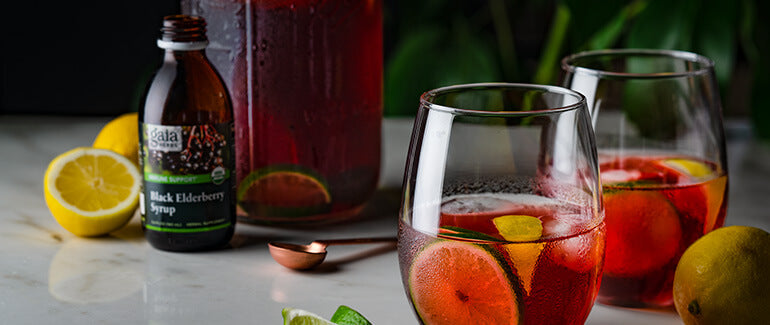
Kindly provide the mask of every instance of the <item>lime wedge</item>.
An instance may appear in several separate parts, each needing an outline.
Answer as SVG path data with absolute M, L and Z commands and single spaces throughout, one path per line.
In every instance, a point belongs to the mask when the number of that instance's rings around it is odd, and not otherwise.
M 539 239 L 542 235 L 543 229 L 542 223 L 538 218 L 525 215 L 507 215 L 499 217 L 493 219 L 493 222 L 497 228 L 501 236 L 508 241 L 531 241 Z
M 283 321 L 284 319 L 284 325 L 336 325 L 333 323 L 328 320 L 324 319 L 319 316 L 308 311 L 294 308 L 284 308 L 282 311 Z
M 674 159 L 669 159 L 663 160 L 663 164 L 667 166 L 675 169 L 680 172 L 684 173 L 690 176 L 697 178 L 705 177 L 710 175 L 714 172 L 709 166 L 701 162 L 693 160 L 681 158 L 676 158 Z
M 334 314 L 331 318 L 331 322 L 341 325 L 372 325 L 372 323 L 365 318 L 365 317 L 355 310 L 345 305 L 340 305 Z

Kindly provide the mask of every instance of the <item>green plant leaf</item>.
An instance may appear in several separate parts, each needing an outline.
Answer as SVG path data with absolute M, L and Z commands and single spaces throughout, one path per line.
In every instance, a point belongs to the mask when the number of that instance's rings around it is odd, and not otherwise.
M 630 121 L 634 124 L 636 129 L 643 138 L 668 141 L 676 136 L 677 128 L 682 118 L 679 106 L 680 102 L 675 98 L 682 98 L 682 85 L 678 79 L 670 80 L 642 80 L 629 80 L 623 84 L 624 95 L 622 101 L 622 106 Z
M 508 9 L 504 0 L 489 0 L 489 6 L 490 12 L 495 29 L 495 33 L 497 37 L 497 46 L 501 60 L 503 74 L 507 80 L 514 80 L 518 79 L 517 59 L 514 40 L 513 32 L 508 13 Z
M 563 45 L 566 32 L 569 25 L 571 15 L 568 7 L 560 2 L 557 5 L 550 32 L 541 56 L 538 67 L 533 78 L 534 83 L 539 84 L 551 84 L 555 79 L 555 69 L 559 66 L 558 62 L 561 54 L 561 49 Z
M 714 67 L 717 79 L 721 87 L 723 94 L 730 79 L 735 61 L 736 47 L 736 37 L 738 33 L 738 26 L 737 22 L 738 14 L 738 3 L 733 1 L 713 0 L 705 0 L 699 11 L 697 27 L 694 32 L 695 44 L 695 51 L 708 57 L 714 61 Z
M 754 80 L 751 97 L 751 115 L 755 134 L 759 138 L 770 144 L 770 97 L 766 93 L 770 87 L 770 62 L 765 56 L 752 63 L 752 67 L 754 74 Z M 754 34 L 751 38 L 755 45 L 758 53 L 770 53 L 770 23 L 765 19 L 757 19 L 755 28 L 753 28 Z M 767 13 L 770 8 L 770 2 L 764 1 L 757 1 L 755 4 L 755 13 Z
M 635 0 L 624 7 L 607 23 L 594 34 L 591 37 L 586 43 L 579 48 L 579 50 L 594 50 L 611 48 L 615 46 L 615 45 L 621 37 L 623 32 L 630 21 L 646 8 L 648 1 L 646 0 Z
M 429 65 L 431 60 L 428 56 L 437 54 L 431 46 L 438 44 L 442 37 L 440 28 L 422 28 L 414 30 L 411 34 L 408 34 L 395 50 L 392 56 L 386 65 L 384 85 L 384 99 L 385 115 L 408 115 L 415 111 L 420 93 L 428 85 L 432 83 L 432 78 L 424 73 L 430 71 L 423 71 L 417 72 L 416 70 Z
M 495 81 L 499 80 L 500 74 L 494 51 L 487 46 L 487 41 L 476 34 L 462 17 L 457 17 L 453 22 L 451 31 L 437 26 L 417 28 L 405 37 L 395 50 L 385 69 L 385 114 L 389 116 L 399 115 L 403 116 L 414 115 L 419 105 L 419 96 L 424 92 L 433 88 L 455 84 L 476 82 Z
M 651 0 L 630 27 L 627 42 L 627 47 L 632 48 L 682 49 L 690 49 L 694 25 L 698 4 L 698 0 L 681 0 L 677 1 L 665 0 Z
M 760 53 L 757 45 L 753 38 L 754 31 L 757 30 L 758 24 L 756 14 L 756 5 L 753 0 L 741 0 L 741 14 L 739 19 L 740 23 L 740 38 L 741 46 L 746 55 L 749 65 L 756 65 L 760 59 Z
M 330 319 L 330 321 L 336 324 L 341 325 L 372 325 L 372 323 L 361 314 L 357 311 L 345 305 L 338 306 L 338 308 Z
M 569 40 L 574 50 L 584 49 L 589 40 L 596 38 L 596 34 L 603 34 L 609 32 L 608 28 L 618 17 L 624 10 L 624 1 L 588 0 L 562 0 L 568 8 L 573 18 L 570 22 L 570 27 L 568 33 Z M 640 1 L 636 0 L 632 3 Z M 626 7 L 632 5 L 628 4 Z

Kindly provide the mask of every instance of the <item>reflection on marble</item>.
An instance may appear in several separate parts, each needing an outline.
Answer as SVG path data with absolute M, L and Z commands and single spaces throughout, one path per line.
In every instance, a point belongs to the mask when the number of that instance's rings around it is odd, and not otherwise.
M 145 252 L 138 243 L 129 244 L 112 238 L 91 239 L 81 238 L 75 238 L 68 241 L 61 246 L 52 259 L 49 268 L 48 287 L 52 296 L 61 301 L 75 303 L 100 303 L 118 300 L 133 294 L 141 290 L 145 281 L 144 264 Z

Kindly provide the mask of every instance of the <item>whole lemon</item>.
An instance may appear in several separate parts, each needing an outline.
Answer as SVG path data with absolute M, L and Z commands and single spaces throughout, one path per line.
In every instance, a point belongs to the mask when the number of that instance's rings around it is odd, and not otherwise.
M 93 144 L 93 148 L 108 149 L 114 151 L 124 156 L 133 162 L 138 165 L 138 114 L 134 112 L 121 115 L 112 120 L 103 127 L 97 136 Z
M 770 233 L 758 228 L 743 226 L 731 226 L 712 231 L 695 242 L 684 252 L 675 272 L 673 295 L 676 309 L 685 324 L 770 324 Z

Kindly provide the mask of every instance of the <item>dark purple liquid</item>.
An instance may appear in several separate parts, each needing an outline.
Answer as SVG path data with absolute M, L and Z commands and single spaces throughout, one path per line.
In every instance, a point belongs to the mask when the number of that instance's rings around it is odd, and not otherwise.
M 243 196 L 239 198 L 239 215 L 249 221 L 273 223 L 324 222 L 337 220 L 355 214 L 376 188 L 379 174 L 382 107 L 382 29 L 381 0 L 365 1 L 258 1 L 192 0 L 185 9 L 204 16 L 208 20 L 210 37 L 209 56 L 227 81 L 233 99 L 236 135 L 236 169 L 239 188 L 247 188 L 243 181 L 251 173 L 263 173 L 267 170 L 292 170 L 317 180 L 329 194 L 330 201 L 322 207 L 293 209 L 289 206 L 274 207 L 253 197 Z

